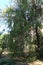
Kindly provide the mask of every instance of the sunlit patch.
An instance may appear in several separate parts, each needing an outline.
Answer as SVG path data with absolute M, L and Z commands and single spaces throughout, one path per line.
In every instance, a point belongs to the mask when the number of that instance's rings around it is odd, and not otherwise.
M 42 34 L 43 33 L 43 29 L 41 29 Z
M 43 23 L 42 24 L 43 26 Z

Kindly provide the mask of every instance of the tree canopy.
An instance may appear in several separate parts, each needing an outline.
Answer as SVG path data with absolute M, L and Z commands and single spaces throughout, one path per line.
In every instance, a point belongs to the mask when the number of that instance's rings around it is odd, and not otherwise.
M 26 48 L 29 47 L 28 51 L 30 48 L 30 52 L 33 45 L 34 45 L 35 49 L 37 45 L 37 50 L 39 54 L 40 44 L 41 44 L 40 40 L 41 40 L 40 34 L 41 36 L 40 32 L 41 34 L 40 30 L 41 26 L 41 21 L 38 19 L 40 18 L 42 13 L 41 12 L 41 5 L 38 5 L 42 2 L 40 1 L 36 2 L 38 1 L 36 0 L 37 1 L 33 0 L 30 2 L 27 0 L 17 0 L 18 6 L 17 10 L 16 8 L 15 10 L 14 7 L 7 8 L 5 12 L 5 14 L 7 18 L 6 20 L 7 20 L 8 25 L 10 32 L 8 39 L 8 45 L 11 52 L 12 50 L 15 54 L 19 53 L 19 56 L 22 56 L 23 51 L 24 53 L 25 46 Z M 33 52 L 33 51 L 32 50 L 32 52 Z

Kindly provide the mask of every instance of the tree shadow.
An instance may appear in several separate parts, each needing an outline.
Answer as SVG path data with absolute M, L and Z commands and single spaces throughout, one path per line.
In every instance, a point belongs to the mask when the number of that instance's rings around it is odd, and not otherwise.
M 30 65 L 28 63 L 18 62 L 14 65 Z

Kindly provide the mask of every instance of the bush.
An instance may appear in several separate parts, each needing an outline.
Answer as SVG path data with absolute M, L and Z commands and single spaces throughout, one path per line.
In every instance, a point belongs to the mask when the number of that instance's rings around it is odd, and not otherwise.
M 1 59 L 0 61 L 0 65 L 15 65 L 15 62 L 13 60 L 5 59 Z

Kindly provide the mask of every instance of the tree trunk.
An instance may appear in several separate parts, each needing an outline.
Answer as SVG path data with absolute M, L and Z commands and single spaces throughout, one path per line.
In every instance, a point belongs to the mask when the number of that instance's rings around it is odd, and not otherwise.
M 38 28 L 36 24 L 36 37 L 37 43 L 37 47 L 38 59 L 39 57 L 40 47 L 40 43 L 39 39 Z

